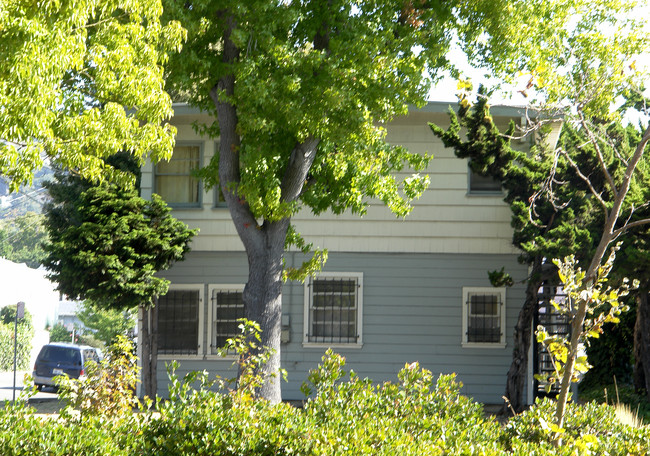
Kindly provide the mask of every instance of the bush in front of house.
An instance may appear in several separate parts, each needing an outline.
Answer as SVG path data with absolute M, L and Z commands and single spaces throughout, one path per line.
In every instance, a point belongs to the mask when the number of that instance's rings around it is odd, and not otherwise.
M 345 358 L 328 351 L 319 366 L 311 372 L 303 390 L 309 397 L 302 409 L 283 404 L 274 405 L 255 397 L 255 388 L 232 388 L 233 382 L 219 378 L 210 378 L 206 372 L 193 372 L 180 379 L 170 370 L 170 399 L 158 401 L 156 413 L 145 409 L 131 414 L 124 399 L 129 397 L 132 376 L 127 371 L 136 368 L 122 346 L 113 360 L 119 372 L 125 387 L 116 387 L 113 381 L 98 376 L 91 384 L 80 382 L 72 391 L 70 406 L 80 413 L 68 410 L 57 419 L 40 418 L 22 399 L 0 409 L 0 453 L 4 456 L 53 455 L 151 456 L 228 455 L 521 455 L 646 455 L 650 446 L 650 428 L 625 425 L 617 417 L 612 407 L 593 403 L 568 406 L 562 448 L 552 446 L 558 430 L 553 427 L 554 403 L 545 399 L 503 425 L 484 415 L 481 405 L 460 394 L 461 385 L 453 375 L 441 375 L 435 382 L 431 372 L 421 368 L 417 363 L 407 364 L 398 374 L 399 382 L 379 385 L 345 370 Z M 252 376 L 242 380 L 245 385 L 258 384 Z M 242 369 L 248 375 L 255 376 L 255 369 Z M 101 401 L 101 411 L 92 401 Z

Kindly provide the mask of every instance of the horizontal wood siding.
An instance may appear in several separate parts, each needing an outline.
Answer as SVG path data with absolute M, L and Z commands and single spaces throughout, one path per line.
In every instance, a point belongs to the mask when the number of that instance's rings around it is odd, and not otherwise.
M 431 181 L 430 187 L 414 205 L 412 213 L 404 219 L 397 218 L 380 202 L 370 200 L 367 213 L 362 217 L 350 214 L 336 215 L 327 213 L 315 218 L 307 208 L 295 216 L 292 221 L 308 242 L 312 242 L 315 246 L 339 252 L 367 252 L 456 253 L 508 254 L 516 252 L 511 244 L 510 212 L 500 195 L 470 195 L 467 190 L 468 180 L 467 162 L 455 157 L 453 151 L 445 148 L 428 127 L 428 121 L 445 126 L 449 123 L 445 104 L 431 104 L 421 111 L 413 110 L 408 117 L 398 118 L 387 126 L 387 139 L 390 143 L 407 147 L 412 152 L 433 154 L 434 158 L 428 170 Z M 174 210 L 174 215 L 192 227 L 200 229 L 200 233 L 193 241 L 192 249 L 210 251 L 242 251 L 243 247 L 237 235 L 227 209 L 214 206 L 214 190 L 204 191 L 202 208 Z M 178 128 L 177 141 L 202 141 L 205 164 L 213 156 L 216 143 L 212 140 L 204 140 L 193 131 L 191 125 L 198 117 L 189 110 L 180 108 L 172 121 Z M 153 167 L 149 162 L 143 169 L 142 195 L 149 198 L 153 189 Z M 495 117 L 504 128 L 509 117 Z M 527 142 L 514 141 L 516 147 L 529 147 Z M 509 113 L 517 113 L 513 108 Z
M 397 381 L 397 372 L 407 363 L 417 361 L 436 375 L 443 373 L 456 373 L 464 385 L 463 392 L 479 401 L 498 404 L 504 392 L 506 375 L 512 357 L 512 331 L 525 294 L 521 282 L 526 278 L 526 269 L 517 263 L 515 255 L 400 253 L 331 253 L 324 271 L 363 273 L 363 348 L 336 349 L 347 358 L 347 368 L 376 382 Z M 488 287 L 487 271 L 502 268 L 512 274 L 517 285 L 506 291 L 506 348 L 461 348 L 462 287 Z M 287 282 L 283 291 L 283 314 L 290 317 L 290 343 L 282 345 L 282 365 L 288 372 L 289 382 L 283 385 L 283 398 L 290 400 L 304 400 L 300 387 L 310 369 L 316 367 L 326 349 L 303 345 L 304 288 L 300 282 Z M 175 283 L 205 283 L 208 304 L 207 284 L 243 284 L 248 276 L 245 254 L 236 252 L 190 252 L 186 261 L 177 264 L 164 275 Z M 206 359 L 180 359 L 180 375 L 191 369 L 206 369 L 213 373 L 225 374 L 232 361 Z M 302 258 L 298 253 L 288 253 L 286 259 L 288 265 L 298 265 Z M 165 372 L 163 367 L 159 370 L 160 394 L 166 391 Z M 207 304 L 204 309 L 204 334 L 207 339 Z

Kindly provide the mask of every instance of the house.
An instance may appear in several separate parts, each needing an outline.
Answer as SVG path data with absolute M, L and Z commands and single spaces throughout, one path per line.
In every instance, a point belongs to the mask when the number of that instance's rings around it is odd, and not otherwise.
M 388 141 L 415 151 L 435 155 L 430 165 L 431 185 L 407 218 L 398 220 L 381 203 L 371 203 L 364 218 L 349 214 L 314 217 L 306 210 L 292 219 L 307 241 L 329 250 L 329 258 L 321 274 L 304 282 L 288 282 L 284 285 L 282 317 L 283 330 L 281 358 L 289 380 L 283 384 L 283 400 L 304 400 L 300 387 L 310 369 L 316 367 L 328 346 L 346 357 L 348 368 L 377 382 L 397 380 L 397 372 L 408 362 L 417 361 L 435 374 L 455 372 L 464 385 L 463 393 L 485 403 L 501 403 L 512 354 L 512 333 L 523 299 L 527 267 L 517 262 L 518 253 L 512 245 L 511 215 L 498 183 L 470 174 L 466 161 L 458 158 L 431 133 L 426 122 L 448 125 L 448 103 L 432 102 L 387 125 Z M 178 129 L 176 147 L 171 161 L 143 167 L 141 191 L 144 198 L 156 191 L 174 208 L 173 214 L 193 228 L 201 228 L 185 261 L 176 264 L 164 274 L 171 282 L 170 292 L 159 299 L 159 395 L 165 395 L 167 379 L 163 364 L 175 359 L 180 363 L 179 374 L 198 369 L 223 374 L 234 361 L 218 357 L 216 349 L 238 330 L 235 320 L 244 313 L 240 296 L 247 278 L 247 258 L 218 190 L 206 191 L 190 174 L 191 169 L 208 162 L 215 153 L 217 142 L 200 137 L 192 128 L 192 122 L 208 120 L 205 114 L 183 104 L 175 104 L 172 122 Z M 493 118 L 504 128 L 510 120 L 524 121 L 523 109 L 511 107 L 492 107 Z M 486 271 L 503 268 L 514 277 L 515 285 L 509 288 L 492 288 Z M 284 256 L 288 266 L 300 265 L 300 253 L 290 251 Z M 516 147 L 529 148 L 530 140 L 521 140 Z M 532 401 L 532 387 L 527 394 Z

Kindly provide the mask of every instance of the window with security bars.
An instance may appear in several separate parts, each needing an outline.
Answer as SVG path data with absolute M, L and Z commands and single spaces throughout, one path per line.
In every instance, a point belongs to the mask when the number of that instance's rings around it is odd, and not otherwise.
M 307 326 L 306 342 L 313 343 L 348 344 L 356 344 L 360 342 L 361 275 L 352 276 L 320 276 L 312 279 L 306 284 L 308 296 L 308 313 L 309 319 Z
M 158 298 L 158 354 L 186 355 L 196 355 L 198 350 L 199 324 L 200 290 L 196 289 L 172 289 L 165 295 Z
M 212 317 L 211 338 L 210 345 L 212 354 L 217 354 L 219 348 L 225 346 L 227 340 L 232 338 L 240 334 L 239 319 L 244 318 L 244 305 L 242 296 L 243 289 L 227 289 L 211 288 L 211 312 Z
M 198 144 L 194 145 L 181 144 L 174 146 L 173 155 L 169 161 L 162 161 L 156 164 L 155 169 L 155 192 L 161 196 L 170 206 L 187 206 L 191 207 L 200 205 L 200 191 L 199 180 L 192 175 L 192 172 L 200 167 L 201 163 L 201 146 Z
M 505 314 L 504 310 L 505 296 L 505 289 L 499 288 L 463 288 L 463 299 L 464 303 L 463 312 L 463 344 L 470 344 L 505 345 Z

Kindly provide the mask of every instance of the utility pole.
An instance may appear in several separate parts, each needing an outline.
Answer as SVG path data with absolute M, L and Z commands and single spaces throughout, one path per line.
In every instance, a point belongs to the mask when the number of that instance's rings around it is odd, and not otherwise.
M 14 336 L 14 350 L 13 373 L 13 387 L 12 391 L 13 395 L 12 397 L 12 401 L 15 401 L 16 389 L 16 381 L 17 359 L 17 341 L 18 319 L 24 318 L 25 303 L 21 301 L 17 303 L 15 315 Z

